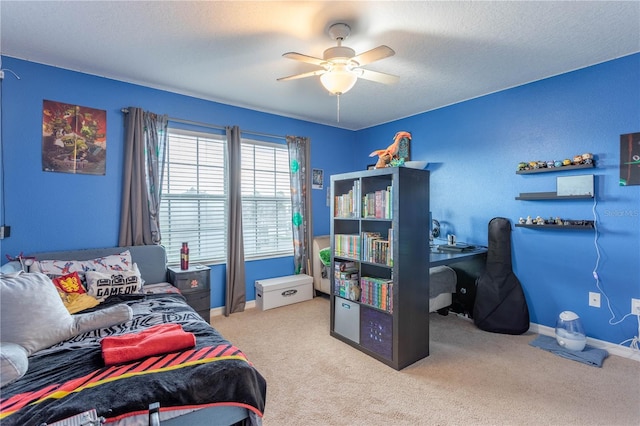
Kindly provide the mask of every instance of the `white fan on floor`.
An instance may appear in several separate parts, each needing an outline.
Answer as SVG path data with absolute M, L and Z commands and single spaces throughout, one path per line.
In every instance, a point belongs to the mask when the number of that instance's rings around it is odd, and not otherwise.
M 398 76 L 380 72 L 364 69 L 363 66 L 394 55 L 395 51 L 386 45 L 382 45 L 358 55 L 350 48 L 341 44 L 350 35 L 351 29 L 346 23 L 335 23 L 328 30 L 329 36 L 337 42 L 337 46 L 326 49 L 322 59 L 294 52 L 284 53 L 283 57 L 315 65 L 323 68 L 318 70 L 280 78 L 277 81 L 285 81 L 315 76 L 320 76 L 321 83 L 330 93 L 339 96 L 349 91 L 355 84 L 358 78 L 385 84 L 392 84 L 398 80 Z

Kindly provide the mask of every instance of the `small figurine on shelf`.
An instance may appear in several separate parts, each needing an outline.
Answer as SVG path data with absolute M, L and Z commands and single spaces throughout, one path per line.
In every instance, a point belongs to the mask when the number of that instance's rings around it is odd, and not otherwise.
M 536 161 L 533 161 L 529 162 L 529 167 L 531 170 L 539 168 L 538 167 L 538 162 Z
M 572 164 L 575 165 L 581 165 L 583 160 L 582 155 L 577 155 L 575 156 L 574 156 Z
M 520 217 L 518 223 L 522 225 L 526 223 L 526 220 L 522 217 Z
M 559 160 L 555 160 L 554 165 L 556 167 L 561 167 L 563 164 L 563 162 Z
M 555 162 L 553 160 L 549 160 L 546 162 L 547 168 L 551 168 L 555 167 Z
M 390 166 L 393 167 L 399 167 L 403 166 L 405 162 L 404 158 L 393 158 L 389 163 Z
M 544 225 L 544 220 L 541 216 L 537 216 L 534 222 L 536 223 L 534 224 L 540 225 Z
M 533 224 L 533 220 L 532 220 L 531 216 L 527 216 L 526 222 L 524 222 L 528 225 L 532 225 Z
M 582 154 L 582 160 L 583 164 L 592 164 L 593 162 L 593 155 L 590 153 L 586 153 Z
M 563 166 L 567 166 L 572 164 L 571 160 L 569 159 L 564 159 L 562 163 Z
M 527 170 L 528 168 L 528 163 L 524 162 L 520 162 L 518 165 L 517 170 L 520 171 Z
M 411 133 L 404 131 L 400 131 L 395 134 L 394 138 L 394 142 L 385 149 L 376 150 L 372 152 L 369 156 L 371 157 L 378 156 L 378 161 L 376 164 L 375 168 L 381 168 L 388 167 L 390 162 L 396 157 L 400 149 L 401 144 L 408 146 L 408 144 L 411 139 Z

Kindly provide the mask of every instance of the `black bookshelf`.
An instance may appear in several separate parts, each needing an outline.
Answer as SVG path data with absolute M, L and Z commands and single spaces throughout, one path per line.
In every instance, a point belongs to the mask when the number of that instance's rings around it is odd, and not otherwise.
M 429 219 L 429 171 L 404 167 L 394 167 L 341 174 L 331 176 L 331 246 L 332 250 L 330 303 L 331 307 L 330 335 L 354 347 L 397 370 L 401 369 L 429 355 L 429 243 L 428 239 Z M 353 271 L 336 277 L 336 266 L 348 261 L 353 262 L 358 279 L 364 288 L 358 297 L 338 285 L 353 278 Z M 376 201 L 377 193 L 383 193 L 379 200 L 383 205 L 380 212 L 375 206 L 371 211 L 371 193 Z M 348 251 L 358 247 L 358 253 Z M 365 235 L 370 243 L 364 245 Z

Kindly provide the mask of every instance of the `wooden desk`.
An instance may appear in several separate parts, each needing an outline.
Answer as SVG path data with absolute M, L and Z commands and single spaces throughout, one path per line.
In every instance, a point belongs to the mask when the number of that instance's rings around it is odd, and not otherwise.
M 443 252 L 436 249 L 432 248 L 430 252 L 430 267 L 445 265 L 450 267 L 456 272 L 457 278 L 456 292 L 452 296 L 452 304 L 450 310 L 457 313 L 463 314 L 471 318 L 473 317 L 473 307 L 476 295 L 476 281 L 485 270 L 487 253 L 487 249 L 483 247 L 473 251 L 465 252 Z

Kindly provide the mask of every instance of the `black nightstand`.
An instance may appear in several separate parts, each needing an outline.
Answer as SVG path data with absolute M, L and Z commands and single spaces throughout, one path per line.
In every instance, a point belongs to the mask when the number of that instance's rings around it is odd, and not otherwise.
M 186 299 L 187 303 L 200 315 L 208 322 L 210 322 L 210 268 L 206 266 L 197 264 L 193 264 L 187 270 L 183 270 L 178 266 L 168 267 L 168 278 L 169 282 L 178 288 Z

